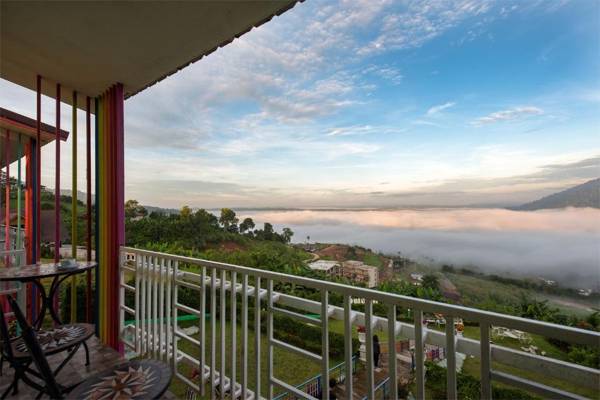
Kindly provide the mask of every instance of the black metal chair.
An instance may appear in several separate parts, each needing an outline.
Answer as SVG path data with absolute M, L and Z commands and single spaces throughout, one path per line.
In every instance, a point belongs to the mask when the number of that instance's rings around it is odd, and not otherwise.
M 27 322 L 16 301 L 9 296 L 9 301 L 22 332 L 22 338 L 39 373 L 35 375 L 43 381 L 43 385 L 34 382 L 25 374 L 22 379 L 39 392 L 38 398 L 45 394 L 54 399 L 62 399 L 66 396 L 72 399 L 129 398 L 160 399 L 167 389 L 172 377 L 171 369 L 166 364 L 151 360 L 144 360 L 128 362 L 94 375 L 79 383 L 69 386 L 64 386 L 58 383 L 48 363 L 44 353 L 37 339 L 36 333 Z
M 85 342 L 93 335 L 94 331 L 93 325 L 87 324 L 74 324 L 72 325 L 65 325 L 46 330 L 42 330 L 35 333 L 42 352 L 46 356 L 67 352 L 67 355 L 54 372 L 55 376 L 62 369 L 75 354 L 83 344 L 86 354 L 86 365 L 89 365 L 89 351 Z M 12 389 L 14 395 L 18 393 L 18 386 L 19 380 L 23 380 L 26 373 L 39 377 L 39 373 L 31 369 L 30 366 L 33 361 L 31 354 L 24 341 L 22 336 L 13 338 L 10 336 L 4 313 L 0 306 L 0 339 L 2 343 L 0 369 L 5 359 L 14 370 L 13 382 L 5 390 L 0 397 L 0 399 L 5 399 Z

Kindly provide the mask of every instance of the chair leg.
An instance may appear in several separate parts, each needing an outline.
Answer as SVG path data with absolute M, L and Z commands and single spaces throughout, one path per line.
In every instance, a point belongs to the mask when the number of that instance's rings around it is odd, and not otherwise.
M 17 395 L 19 388 L 18 390 L 19 379 L 17 378 L 15 378 L 13 385 L 13 395 Z
M 20 370 L 16 369 L 15 374 L 11 383 L 6 389 L 3 393 L 0 399 L 4 400 L 12 390 L 14 392 L 11 394 L 15 395 L 18 393 L 18 389 L 19 371 Z
M 84 341 L 83 344 L 85 352 L 86 358 L 86 364 L 84 365 L 89 366 L 90 364 L 89 350 L 86 341 Z
M 0 397 L 0 399 L 5 400 L 8 395 L 11 391 L 12 387 L 14 386 L 14 382 L 12 382 L 2 394 Z

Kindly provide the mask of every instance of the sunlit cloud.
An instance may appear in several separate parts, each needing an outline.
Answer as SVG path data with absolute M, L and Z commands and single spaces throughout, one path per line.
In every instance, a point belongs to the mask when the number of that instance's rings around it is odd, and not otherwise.
M 472 122 L 473 125 L 478 126 L 490 124 L 498 122 L 508 121 L 521 119 L 526 118 L 532 116 L 541 115 L 545 112 L 538 107 L 532 106 L 524 106 L 522 107 L 517 107 L 510 109 L 494 112 L 486 116 L 478 118 Z
M 446 102 L 446 103 L 438 105 L 432 107 L 427 110 L 427 115 L 434 115 L 454 106 L 455 106 L 456 102 Z

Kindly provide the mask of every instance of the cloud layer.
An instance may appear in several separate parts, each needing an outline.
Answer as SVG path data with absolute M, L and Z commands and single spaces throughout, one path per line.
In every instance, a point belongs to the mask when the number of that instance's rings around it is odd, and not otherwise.
M 600 289 L 600 252 L 597 245 L 600 240 L 600 210 L 576 209 L 530 212 L 517 212 L 505 210 L 468 210 L 455 210 L 344 211 L 257 212 L 248 214 L 257 220 L 275 222 L 278 229 L 288 225 L 295 233 L 294 240 L 301 242 L 308 236 L 314 241 L 356 244 L 391 254 L 401 253 L 411 257 L 441 263 L 450 263 L 460 266 L 475 267 L 487 272 L 535 277 L 541 276 L 559 281 L 564 286 Z

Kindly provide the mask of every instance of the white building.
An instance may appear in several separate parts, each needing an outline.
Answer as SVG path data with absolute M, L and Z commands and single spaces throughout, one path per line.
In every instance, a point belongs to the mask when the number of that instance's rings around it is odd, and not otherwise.
M 314 271 L 324 272 L 329 276 L 338 276 L 340 272 L 340 263 L 336 261 L 321 260 L 317 260 L 308 264 L 309 268 Z
M 341 275 L 355 282 L 361 282 L 366 284 L 370 288 L 376 287 L 378 284 L 378 277 L 379 273 L 378 268 L 373 266 L 367 265 L 360 261 L 352 260 L 342 262 Z

